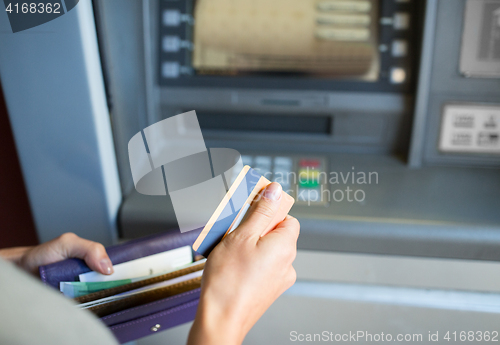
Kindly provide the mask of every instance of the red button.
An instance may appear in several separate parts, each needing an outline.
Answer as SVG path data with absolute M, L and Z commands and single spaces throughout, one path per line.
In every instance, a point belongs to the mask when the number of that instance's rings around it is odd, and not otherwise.
M 305 167 L 318 168 L 320 165 L 320 161 L 316 159 L 301 159 L 299 162 L 300 167 Z

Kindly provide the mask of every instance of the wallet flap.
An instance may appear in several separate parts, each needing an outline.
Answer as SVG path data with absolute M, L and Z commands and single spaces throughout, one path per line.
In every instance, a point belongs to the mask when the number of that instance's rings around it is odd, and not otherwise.
M 193 320 L 195 316 L 198 305 L 198 299 L 197 299 L 166 309 L 142 317 L 130 319 L 128 321 L 113 325 L 110 329 L 121 344 L 123 343 L 131 341 L 153 334 L 157 331 L 167 330 L 171 328 Z M 156 327 L 160 325 L 160 330 Z
M 130 308 L 114 313 L 108 315 L 101 318 L 101 321 L 105 323 L 109 327 L 124 322 L 136 319 L 172 308 L 183 305 L 190 302 L 198 300 L 200 296 L 201 289 L 200 288 L 192 290 L 156 301 L 137 306 L 137 307 Z
M 125 243 L 112 246 L 106 248 L 108 254 L 113 264 L 118 264 L 173 249 L 192 244 L 198 236 L 202 229 L 183 233 L 177 229 L 166 232 L 126 242 Z M 62 281 L 77 281 L 80 274 L 92 271 L 83 260 L 73 258 L 43 266 L 39 268 L 41 280 L 46 284 L 59 290 L 59 283 Z

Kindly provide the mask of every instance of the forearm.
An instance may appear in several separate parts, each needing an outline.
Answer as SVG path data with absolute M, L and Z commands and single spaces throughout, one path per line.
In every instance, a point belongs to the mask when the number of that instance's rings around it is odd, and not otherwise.
M 14 263 L 18 265 L 21 263 L 21 260 L 26 252 L 33 247 L 16 247 L 14 248 L 0 249 L 0 258 Z

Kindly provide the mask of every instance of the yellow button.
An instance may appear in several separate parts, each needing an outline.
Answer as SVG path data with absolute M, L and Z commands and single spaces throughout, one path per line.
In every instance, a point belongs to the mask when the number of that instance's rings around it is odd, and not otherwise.
M 299 179 L 302 180 L 318 180 L 319 178 L 319 171 L 310 169 L 300 169 L 299 172 Z

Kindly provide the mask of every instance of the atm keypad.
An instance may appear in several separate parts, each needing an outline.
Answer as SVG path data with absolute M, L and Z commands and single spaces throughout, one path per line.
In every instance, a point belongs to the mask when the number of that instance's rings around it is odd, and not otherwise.
M 323 197 L 324 194 L 329 195 L 324 191 L 328 188 L 327 177 L 327 162 L 324 157 L 308 156 L 279 156 L 257 155 L 242 155 L 242 161 L 244 165 L 249 165 L 263 176 L 270 180 L 281 184 L 284 191 L 293 196 L 298 204 L 319 205 L 327 204 L 327 202 Z

